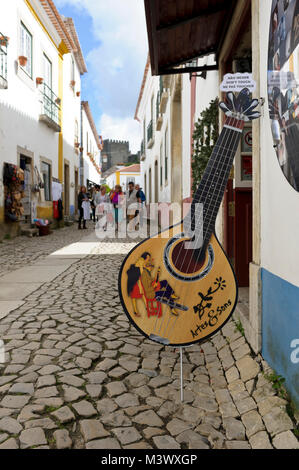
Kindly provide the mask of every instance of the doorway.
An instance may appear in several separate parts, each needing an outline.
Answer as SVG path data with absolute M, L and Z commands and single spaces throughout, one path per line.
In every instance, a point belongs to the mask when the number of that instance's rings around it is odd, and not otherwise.
M 77 217 L 78 211 L 78 202 L 79 184 L 79 176 L 78 169 L 75 169 L 75 178 L 74 176 L 75 184 L 75 214 Z
M 24 198 L 22 198 L 22 204 L 24 212 L 20 219 L 21 224 L 31 225 L 32 220 L 31 213 L 31 198 L 32 176 L 32 158 L 20 153 L 20 167 L 24 172 Z
M 154 172 L 154 192 L 155 196 L 154 201 L 156 203 L 158 203 L 159 195 L 158 178 L 158 162 L 156 159 L 155 163 Z
M 64 165 L 64 214 L 67 216 L 69 216 L 70 212 L 70 187 L 70 180 L 69 169 L 69 165 L 70 164 L 66 163 Z

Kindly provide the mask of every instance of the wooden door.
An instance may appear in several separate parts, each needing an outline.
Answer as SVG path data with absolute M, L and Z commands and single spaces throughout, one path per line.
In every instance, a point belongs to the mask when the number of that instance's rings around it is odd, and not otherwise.
M 64 166 L 64 213 L 65 215 L 69 215 L 70 202 L 69 187 L 70 186 L 69 181 L 69 166 L 70 165 L 66 164 Z
M 235 193 L 235 213 L 234 236 L 234 248 L 235 270 L 238 281 L 239 287 L 249 287 L 249 264 L 252 260 L 252 188 L 236 188 Z

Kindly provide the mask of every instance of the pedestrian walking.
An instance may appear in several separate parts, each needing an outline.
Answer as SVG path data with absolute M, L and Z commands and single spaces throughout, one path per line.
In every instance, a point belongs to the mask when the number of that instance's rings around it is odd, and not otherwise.
M 139 213 L 139 223 L 140 227 L 143 226 L 143 220 L 144 204 L 146 200 L 146 197 L 142 189 L 139 184 L 136 184 L 135 187 L 136 192 L 137 190 L 137 195 L 136 193 L 137 198 L 140 202 L 139 203 L 139 209 L 135 215 L 135 218 Z
M 129 189 L 126 196 L 127 209 L 128 227 L 128 231 L 133 231 L 134 229 L 132 225 L 133 220 L 139 212 L 138 207 L 140 200 L 141 199 L 137 197 L 137 192 L 135 188 L 134 182 L 129 182 Z
M 93 220 L 94 224 L 96 221 L 96 213 L 95 215 L 96 209 L 96 205 L 94 201 L 96 195 L 99 190 L 99 188 L 95 185 L 91 190 L 90 205 L 92 213 L 91 214 L 91 220 Z
M 110 199 L 113 205 L 114 209 L 114 213 L 115 225 L 116 231 L 118 231 L 118 227 L 120 222 L 121 222 L 122 216 L 122 211 L 121 213 L 122 208 L 123 198 L 124 197 L 121 186 L 120 185 L 116 185 L 114 190 L 110 193 Z
M 78 195 L 78 200 L 79 220 L 78 229 L 81 229 L 81 223 L 83 219 L 83 229 L 86 229 L 86 221 L 89 217 L 90 211 L 90 205 L 88 197 L 85 186 L 81 186 L 80 191 Z
M 96 216 L 98 221 L 100 216 L 101 217 L 105 217 L 106 218 L 106 222 L 103 226 L 103 230 L 106 231 L 107 229 L 107 218 L 109 210 L 110 200 L 109 196 L 106 191 L 106 188 L 103 184 L 100 188 L 100 190 L 96 195 L 94 199 L 94 203 L 96 208 L 95 211 Z

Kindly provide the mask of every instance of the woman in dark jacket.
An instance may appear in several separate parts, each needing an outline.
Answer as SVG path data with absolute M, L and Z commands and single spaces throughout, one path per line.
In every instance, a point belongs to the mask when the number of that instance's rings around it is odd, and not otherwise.
M 86 188 L 85 186 L 81 186 L 80 191 L 78 195 L 78 200 L 79 218 L 79 222 L 78 229 L 81 229 L 81 222 L 83 218 L 83 229 L 86 229 L 86 221 L 84 218 L 84 214 L 82 206 L 82 202 L 85 200 L 88 200 L 88 197 L 86 192 Z

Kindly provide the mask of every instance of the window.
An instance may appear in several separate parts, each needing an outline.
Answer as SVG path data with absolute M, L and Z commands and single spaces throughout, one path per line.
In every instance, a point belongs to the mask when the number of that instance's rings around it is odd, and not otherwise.
M 154 94 L 151 99 L 151 119 L 153 122 L 154 116 Z
M 52 64 L 51 62 L 45 54 L 43 55 L 44 65 L 44 82 L 51 90 L 52 88 Z
M 21 23 L 20 40 L 20 56 L 22 56 L 26 57 L 26 64 L 25 64 L 21 66 L 24 71 L 32 78 L 32 36 L 28 30 L 23 23 Z
M 41 172 L 44 185 L 44 189 L 45 199 L 47 201 L 51 201 L 51 165 L 47 163 L 42 161 L 41 164 Z
M 165 182 L 167 182 L 168 178 L 168 129 L 166 129 L 165 134 L 164 152 L 165 162 Z

